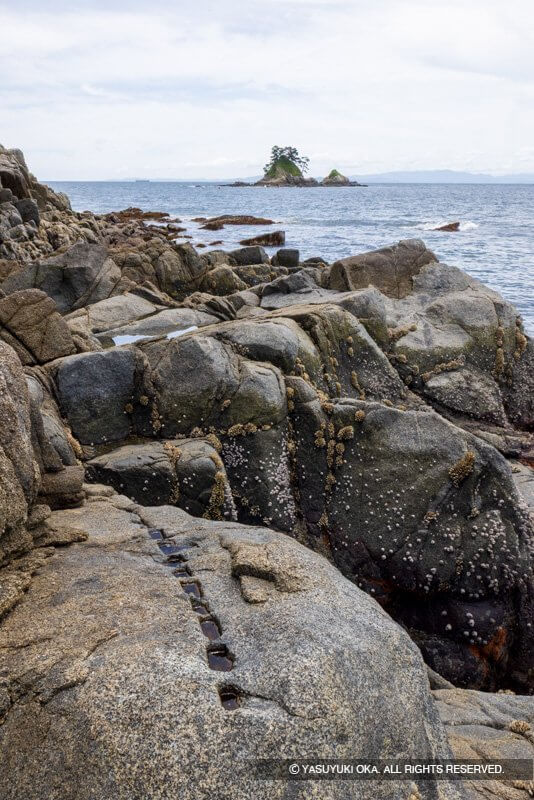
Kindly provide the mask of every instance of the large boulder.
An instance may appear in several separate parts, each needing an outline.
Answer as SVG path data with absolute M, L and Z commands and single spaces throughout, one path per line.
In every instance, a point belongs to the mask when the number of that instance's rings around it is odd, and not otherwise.
M 380 600 L 395 618 L 400 619 L 416 639 L 429 663 L 440 673 L 457 685 L 494 689 L 504 685 L 530 690 L 534 682 L 533 575 L 532 552 L 533 532 L 528 512 L 517 493 L 509 466 L 495 449 L 428 410 L 403 410 L 376 403 L 344 400 L 326 407 L 311 395 L 295 393 L 293 418 L 296 446 L 295 461 L 301 511 L 307 523 L 310 545 L 327 553 L 343 572 Z
M 122 440 L 128 437 L 132 431 L 133 403 L 138 402 L 144 397 L 138 375 L 142 374 L 143 366 L 142 356 L 138 350 L 133 348 L 114 348 L 104 352 L 85 353 L 61 359 L 53 365 L 53 373 L 57 387 L 60 409 L 67 420 L 76 438 L 84 445 L 93 445 Z
M 198 289 L 209 268 L 190 244 L 177 245 L 151 237 L 148 242 L 139 241 L 120 245 L 111 249 L 112 258 L 120 267 L 123 277 L 139 285 L 148 282 L 172 297 L 181 299 Z
M 21 364 L 15 352 L 6 343 L 0 342 L 0 566 L 16 556 L 22 554 L 32 547 L 33 539 L 26 526 L 29 512 L 36 498 L 40 482 L 39 469 L 34 457 L 32 442 L 29 396 Z M 3 612 L 3 592 L 0 590 L 0 617 Z
M 230 258 L 233 263 L 241 266 L 259 264 L 269 264 L 269 258 L 263 247 L 255 245 L 257 246 L 247 246 L 234 250 L 229 253 Z
M 418 274 L 424 265 L 437 261 L 436 256 L 419 240 L 404 240 L 395 245 L 337 261 L 331 268 L 328 279 L 328 288 L 344 291 L 358 290 L 372 285 L 390 297 L 399 299 L 410 293 L 413 287 L 413 277 Z
M 56 554 L 37 575 L 24 600 L 0 627 L 0 716 L 0 753 L 4 767 L 0 772 L 0 793 L 11 800 L 40 800 L 44 796 L 72 800 L 113 797 L 130 800 L 161 797 L 223 797 L 232 800 L 310 797 L 310 783 L 258 779 L 254 764 L 260 759 L 332 758 L 446 758 L 451 756 L 431 695 L 421 656 L 406 634 L 372 600 L 340 575 L 328 562 L 287 537 L 269 530 L 196 520 L 173 507 L 141 508 L 119 496 L 101 497 L 96 486 L 92 500 L 83 510 L 53 513 L 50 525 L 56 531 L 79 529 L 89 540 Z M 463 800 L 461 785 L 414 778 L 414 782 L 326 781 L 312 785 L 317 800 L 367 800 L 417 797 L 423 800 Z
M 23 289 L 36 288 L 40 289 L 53 299 L 61 313 L 66 313 L 102 300 L 123 290 L 120 270 L 108 255 L 107 249 L 103 246 L 84 243 L 77 243 L 65 252 L 26 267 L 22 270 L 11 275 L 1 284 L 2 291 L 8 295 Z
M 504 425 L 507 421 L 524 428 L 534 428 L 531 388 L 534 384 L 534 365 L 531 342 L 524 332 L 522 322 L 514 307 L 497 293 L 457 268 L 437 262 L 429 262 L 413 275 L 411 291 L 400 299 L 386 298 L 387 319 L 389 328 L 391 359 L 410 388 L 426 396 L 453 415 L 460 415 Z
M 43 364 L 54 359 L 76 353 L 76 347 L 69 327 L 59 313 L 55 303 L 47 294 L 37 289 L 24 289 L 0 299 L 0 338 L 10 344 L 17 353 L 24 365 Z
M 86 466 L 86 476 L 88 480 L 112 486 L 116 491 L 127 494 L 134 500 L 143 505 L 173 504 L 193 515 L 214 519 L 233 518 L 235 509 L 223 462 L 219 455 L 221 445 L 214 436 L 213 441 L 202 439 L 185 439 L 160 441 L 144 444 L 126 445 L 90 460 Z
M 280 371 L 269 363 L 260 364 L 241 357 L 228 345 L 211 336 L 204 336 L 200 332 L 169 341 L 144 345 L 143 349 L 151 368 L 151 379 L 157 399 L 158 410 L 166 435 L 187 434 L 194 428 L 209 428 L 214 426 L 219 430 L 250 424 L 256 428 L 279 423 L 286 416 L 286 393 Z

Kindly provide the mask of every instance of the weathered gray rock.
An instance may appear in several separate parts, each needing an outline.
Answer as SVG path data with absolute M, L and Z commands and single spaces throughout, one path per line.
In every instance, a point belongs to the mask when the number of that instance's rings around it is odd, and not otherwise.
M 16 207 L 20 214 L 23 222 L 28 222 L 33 221 L 38 227 L 40 223 L 40 215 L 38 205 L 36 201 L 30 198 L 24 198 L 16 202 Z
M 257 780 L 249 762 L 262 758 L 353 758 L 356 753 L 385 758 L 410 757 L 436 759 L 450 754 L 429 690 L 425 670 L 417 649 L 376 603 L 339 575 L 335 568 L 294 541 L 272 531 L 197 520 L 172 507 L 139 508 L 123 498 L 94 496 L 84 509 L 52 513 L 51 527 L 57 537 L 76 528 L 90 539 L 60 552 L 41 569 L 24 600 L 0 627 L 1 703 L 0 751 L 4 768 L 0 773 L 0 793 L 10 800 L 40 800 L 44 796 L 68 800 L 113 797 L 122 799 L 223 797 L 231 799 L 309 797 L 310 783 Z M 313 784 L 314 795 L 320 800 L 344 798 L 397 800 L 415 793 L 424 800 L 462 800 L 461 786 L 423 781 L 411 783 L 326 781 Z M 210 668 L 206 651 L 218 644 L 229 652 L 229 673 Z M 196 614 L 182 584 L 196 581 L 207 611 Z M 185 562 L 167 561 L 150 533 L 166 536 L 162 546 L 175 545 Z M 210 622 L 210 636 L 220 636 L 219 643 L 204 636 L 199 621 Z M 235 711 L 221 703 L 235 693 Z
M 173 309 L 166 309 L 137 321 L 103 331 L 100 337 L 110 338 L 127 335 L 152 337 L 153 336 L 163 336 L 192 328 L 205 326 L 218 322 L 218 318 L 214 315 L 188 308 L 181 307 Z
M 218 265 L 207 273 L 202 282 L 201 287 L 202 290 L 218 296 L 224 296 L 247 288 L 247 285 L 231 267 L 227 265 Z
M 517 323 L 515 333 L 516 347 L 508 363 L 509 371 L 509 380 L 501 386 L 504 402 L 510 422 L 519 427 L 530 430 L 534 430 L 534 343 L 531 339 L 527 340 L 521 325 Z
M 493 761 L 509 759 L 525 759 L 531 762 L 534 757 L 534 699 L 530 696 L 518 696 L 507 694 L 492 694 L 454 689 L 438 690 L 433 693 L 442 720 L 445 726 L 455 758 Z M 533 794 L 534 782 L 528 779 L 513 781 L 466 781 L 466 795 L 469 800 L 484 800 L 489 797 L 499 800 L 524 800 Z
M 40 480 L 39 470 L 34 457 L 31 440 L 30 406 L 27 388 L 21 364 L 15 352 L 6 343 L 0 342 L 0 565 L 16 556 L 22 554 L 32 547 L 33 541 L 31 534 L 27 531 L 26 524 L 29 511 L 36 498 Z M 0 617 L 5 609 L 4 592 L 0 591 Z
M 419 239 L 403 240 L 396 245 L 338 261 L 331 267 L 328 280 L 328 288 L 343 291 L 357 290 L 372 285 L 388 296 L 399 299 L 411 293 L 413 286 L 413 279 L 425 265 L 437 261 L 436 257 Z
M 127 292 L 128 293 L 110 297 L 73 312 L 65 317 L 66 322 L 70 324 L 76 320 L 78 325 L 81 319 L 84 325 L 93 333 L 99 333 L 110 329 L 119 328 L 141 319 L 154 315 L 163 308 L 140 296 Z
M 464 380 L 481 391 L 476 404 L 466 396 L 465 412 L 482 420 L 504 424 L 502 404 L 509 420 L 526 429 L 533 426 L 530 390 L 534 372 L 534 364 L 529 355 L 529 341 L 523 331 L 521 321 L 512 305 L 478 281 L 455 268 L 438 263 L 429 263 L 413 276 L 413 292 L 400 300 L 387 300 L 387 315 L 395 364 L 406 381 L 415 391 L 424 392 L 424 385 L 438 375 L 449 373 L 449 390 L 441 393 L 440 402 L 452 411 L 458 413 L 460 402 L 456 384 Z M 462 370 L 459 377 L 452 376 L 456 370 Z
M 58 472 L 65 466 L 77 466 L 76 451 L 79 455 L 79 446 L 61 420 L 58 408 L 52 395 L 53 387 L 51 383 L 42 372 L 37 370 L 26 376 L 29 395 L 32 427 L 32 439 L 34 451 L 42 473 L 49 472 Z
M 208 267 L 190 244 L 178 245 L 155 239 L 147 242 L 137 241 L 132 245 L 122 245 L 111 250 L 114 261 L 120 266 L 123 277 L 140 285 L 148 283 L 174 298 L 181 299 L 199 288 L 203 278 L 208 271 Z
M 252 360 L 270 362 L 285 372 L 290 373 L 294 368 L 299 349 L 299 344 L 297 336 L 290 328 L 275 320 L 261 320 L 257 322 L 243 320 L 238 322 L 219 326 L 218 335 L 225 340 L 231 342 L 239 352 Z
M 121 276 L 120 270 L 109 257 L 105 246 L 78 243 L 60 255 L 54 256 L 36 264 L 32 264 L 20 271 L 9 276 L 0 286 L 6 295 L 24 289 L 39 288 L 53 299 L 62 314 L 97 302 L 122 291 Z
M 454 411 L 499 425 L 505 425 L 507 420 L 500 392 L 497 384 L 485 374 L 473 368 L 467 369 L 460 367 L 452 371 L 446 371 L 432 375 L 424 384 L 424 394 L 436 403 Z
M 157 397 L 158 413 L 165 426 L 164 433 L 168 436 L 188 433 L 195 427 L 208 429 L 214 425 L 218 429 L 251 423 L 257 427 L 280 422 L 286 415 L 285 388 L 280 374 L 275 366 L 258 364 L 239 357 L 231 348 L 214 338 L 197 333 L 169 341 L 143 345 L 143 350 L 152 369 L 151 378 Z
M 70 209 L 68 198 L 62 193 L 55 193 L 49 187 L 38 183 L 34 176 L 30 173 L 25 161 L 23 153 L 18 149 L 6 149 L 0 145 L 0 186 L 10 190 L 15 197 L 19 199 L 34 198 L 42 210 L 51 207 L 58 209 Z
M 534 470 L 530 466 L 515 462 L 512 466 L 512 470 L 514 481 L 521 496 L 524 500 L 531 514 L 534 515 Z

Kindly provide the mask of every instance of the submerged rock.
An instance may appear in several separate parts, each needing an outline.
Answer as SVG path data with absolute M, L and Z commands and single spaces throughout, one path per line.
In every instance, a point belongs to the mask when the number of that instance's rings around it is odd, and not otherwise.
M 458 221 L 456 222 L 449 223 L 433 228 L 437 231 L 452 232 L 457 232 L 460 228 L 460 222 Z
M 264 247 L 278 247 L 285 244 L 285 231 L 276 231 L 275 232 L 258 235 L 251 238 L 245 239 L 240 241 L 240 244 L 244 246 L 254 246 L 256 245 Z

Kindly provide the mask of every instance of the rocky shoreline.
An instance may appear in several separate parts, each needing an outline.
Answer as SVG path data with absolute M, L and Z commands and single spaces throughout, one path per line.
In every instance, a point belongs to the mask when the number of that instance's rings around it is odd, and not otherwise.
M 0 795 L 13 800 L 80 800 L 224 797 L 310 797 L 306 782 L 256 781 L 249 759 L 314 757 L 423 758 L 534 757 L 534 620 L 533 538 L 534 480 L 534 348 L 513 305 L 460 269 L 444 264 L 417 239 L 327 264 L 320 257 L 301 262 L 298 250 L 282 248 L 270 258 L 260 244 L 203 252 L 174 241 L 180 221 L 133 209 L 106 215 L 72 212 L 67 198 L 37 183 L 19 151 L 0 149 L 0 747 Z M 524 800 L 534 792 L 533 782 L 454 783 L 416 779 L 411 782 L 319 782 L 313 786 L 315 798 L 482 799 Z M 202 222 L 215 230 L 237 218 L 226 216 Z

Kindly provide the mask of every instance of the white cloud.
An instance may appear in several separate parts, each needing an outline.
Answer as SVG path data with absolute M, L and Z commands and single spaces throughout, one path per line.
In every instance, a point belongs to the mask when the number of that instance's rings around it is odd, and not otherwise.
M 532 10 L 524 0 L 511 0 L 505 5 L 489 0 L 471 0 L 468 6 L 458 0 L 379 0 L 371 4 L 362 0 L 248 0 L 206 0 L 195 5 L 183 0 L 174 4 L 129 4 L 127 11 L 111 1 L 106 9 L 86 3 L 81 12 L 55 7 L 54 3 L 32 8 L 0 7 L 2 30 L 0 105 L 2 109 L 0 141 L 23 148 L 35 172 L 46 178 L 103 178 L 133 175 L 152 177 L 219 177 L 258 173 L 272 144 L 291 143 L 312 157 L 312 172 L 320 174 L 334 166 L 353 172 L 397 169 L 446 167 L 499 171 L 511 170 L 534 171 L 532 146 L 534 77 Z

